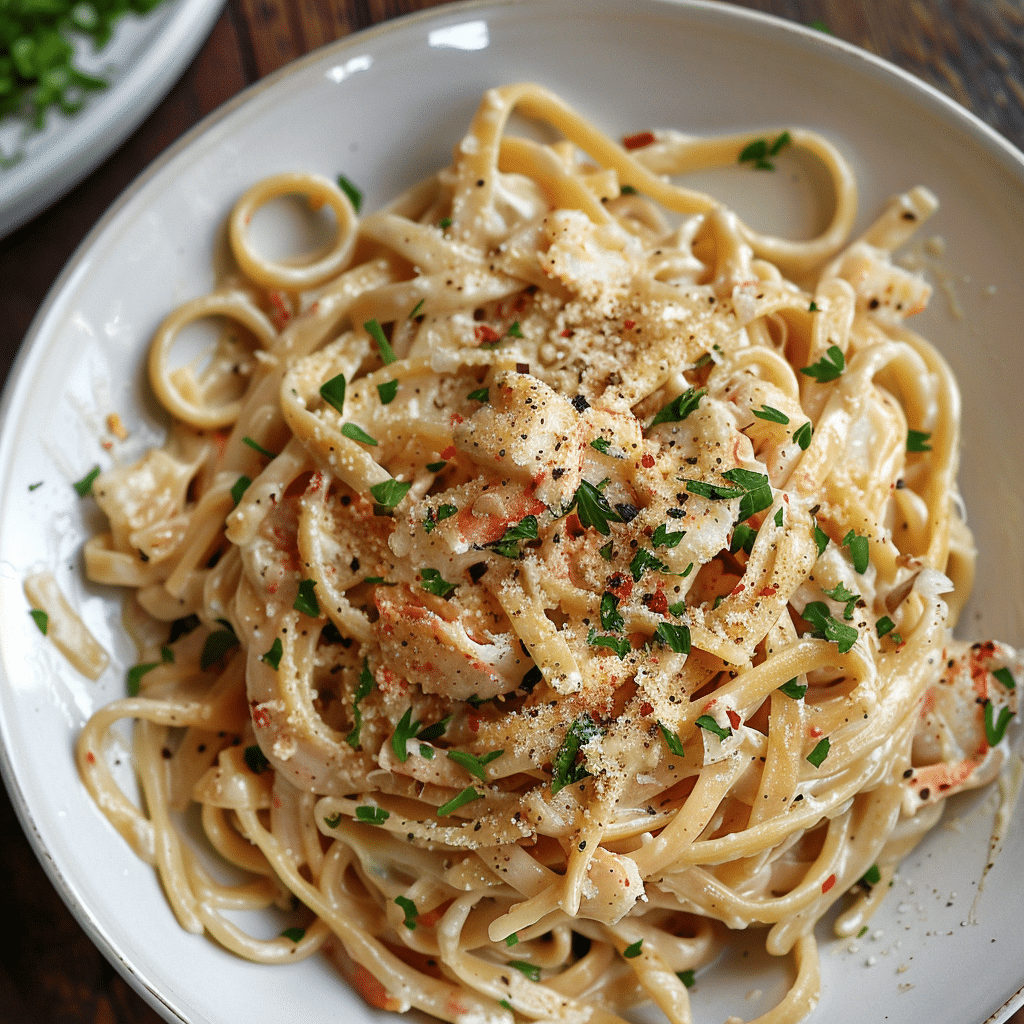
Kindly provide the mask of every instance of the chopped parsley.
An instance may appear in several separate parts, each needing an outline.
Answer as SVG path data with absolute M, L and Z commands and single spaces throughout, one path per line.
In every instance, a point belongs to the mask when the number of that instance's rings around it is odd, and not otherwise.
M 700 728 L 713 734 L 721 740 L 725 740 L 732 735 L 732 729 L 728 727 L 722 727 L 718 723 L 711 715 L 705 714 L 698 717 L 695 724 Z
M 792 141 L 789 131 L 784 131 L 770 142 L 765 138 L 758 138 L 747 144 L 741 151 L 738 157 L 738 162 L 742 164 L 750 164 L 754 169 L 767 170 L 774 170 L 775 166 L 769 158 L 775 156 Z
M 235 507 L 238 505 L 247 489 L 251 484 L 251 479 L 245 475 L 240 475 L 230 489 L 230 493 Z
M 623 951 L 623 957 L 627 959 L 635 958 L 641 954 L 643 939 L 641 938 L 625 947 Z
M 269 650 L 264 653 L 261 657 L 261 661 L 267 664 L 271 669 L 278 671 L 283 652 L 282 640 L 278 636 L 274 641 Z
M 845 368 L 845 358 L 841 349 L 835 345 L 831 345 L 823 356 L 815 363 L 801 369 L 800 372 L 814 379 L 820 383 L 830 382 L 839 378 Z
M 771 487 L 768 475 L 737 467 L 724 472 L 722 476 L 735 486 L 731 487 L 691 480 L 686 481 L 688 492 L 697 494 L 710 500 L 740 498 L 739 513 L 739 521 L 743 522 L 757 512 L 769 508 L 773 501 Z
M 776 527 L 782 528 L 784 523 L 784 510 L 782 506 L 780 506 L 775 515 L 773 520 Z
M 763 404 L 760 410 L 753 410 L 753 415 L 760 419 L 780 424 L 787 425 L 790 421 L 788 415 L 773 407 Z
M 984 725 L 986 738 L 990 747 L 994 747 L 1002 740 L 1009 722 L 1015 713 L 1007 706 L 1002 707 L 997 718 L 993 720 L 994 710 L 992 700 L 986 700 L 983 705 L 984 711 Z
M 87 497 L 91 492 L 93 483 L 100 473 L 100 467 L 97 465 L 92 469 L 81 479 L 73 483 L 74 489 L 80 497 Z
M 1016 686 L 1015 680 L 1012 674 L 1008 668 L 1004 667 L 998 669 L 992 670 L 992 674 L 997 681 L 1007 690 L 1014 690 Z
M 504 749 L 490 751 L 485 754 L 477 756 L 467 752 L 452 749 L 445 752 L 448 758 L 461 766 L 469 773 L 483 782 L 487 781 L 486 765 L 504 754 Z
M 609 541 L 599 548 L 599 553 L 604 560 L 610 562 L 613 556 L 612 550 L 613 542 Z
M 334 408 L 338 413 L 342 413 L 346 394 L 346 379 L 344 374 L 339 374 L 321 385 L 319 392 L 324 401 Z
M 686 535 L 686 530 L 680 531 L 670 532 L 666 524 L 660 524 L 656 527 L 652 537 L 652 542 L 655 547 L 664 546 L 671 548 L 675 548 Z
M 640 548 L 630 563 L 630 570 L 634 581 L 638 582 L 645 572 L 649 570 L 665 573 L 670 571 L 668 566 L 647 549 Z
M 843 545 L 848 547 L 855 570 L 862 574 L 867 571 L 869 563 L 869 541 L 866 536 L 858 535 L 851 528 L 842 540 Z
M 707 388 L 698 389 L 690 388 L 665 405 L 656 415 L 648 426 L 648 429 L 661 423 L 668 422 L 681 422 L 697 409 L 700 401 L 707 393 Z
M 452 799 L 438 807 L 436 813 L 437 816 L 444 816 L 465 805 L 478 799 L 483 798 L 483 794 L 470 785 L 463 790 Z
M 852 592 L 846 589 L 844 585 L 840 582 L 835 587 L 830 590 L 824 590 L 824 592 L 829 598 L 845 605 L 843 617 L 848 621 L 852 619 L 853 614 L 853 610 L 857 602 L 861 599 L 861 595 Z
M 816 601 L 808 604 L 801 614 L 804 619 L 814 627 L 815 635 L 836 643 L 840 653 L 846 653 L 852 648 L 859 635 L 855 627 L 847 625 L 831 616 L 827 605 L 823 602 Z
M 244 444 L 261 454 L 270 459 L 276 458 L 275 453 L 269 451 L 252 438 L 248 436 L 244 436 L 242 440 Z
M 200 658 L 200 667 L 204 671 L 219 662 L 225 655 L 229 651 L 240 644 L 232 628 L 226 628 L 211 632 L 207 637 Z
M 487 403 L 489 400 L 489 387 L 481 387 L 470 392 L 467 396 L 468 400 L 478 401 L 482 403 Z
M 895 622 L 888 616 L 881 616 L 876 623 L 876 632 L 879 639 L 884 637 L 895 629 Z
M 519 321 L 514 321 L 507 330 L 506 336 L 512 337 L 518 339 L 524 338 L 524 336 Z
M 606 455 L 610 453 L 611 443 L 607 438 L 600 436 L 590 442 L 590 446 L 601 453 Z
M 881 872 L 876 862 L 869 868 L 859 880 L 860 884 L 870 887 L 878 884 L 881 879 Z
M 419 915 L 418 909 L 413 901 L 407 897 L 403 896 L 399 896 L 394 899 L 394 903 L 403 911 L 404 917 L 403 923 L 407 929 L 412 930 L 416 929 L 416 919 Z
M 570 726 L 552 764 L 551 794 L 555 795 L 565 786 L 577 783 L 590 775 L 583 764 L 578 764 L 577 760 L 581 747 L 596 737 L 603 735 L 604 730 L 586 713 L 576 718 Z
M 380 401 L 384 405 L 390 404 L 396 396 L 399 385 L 397 380 L 393 379 L 376 385 Z
M 293 605 L 293 609 L 313 618 L 320 618 L 321 612 L 314 590 L 317 582 L 311 579 L 301 580 L 298 586 L 298 591 Z
M 928 452 L 932 450 L 930 443 L 931 433 L 913 429 L 909 429 L 906 442 L 906 451 L 909 453 L 919 453 Z
M 563 514 L 567 514 L 575 509 L 578 518 L 583 528 L 592 527 L 606 537 L 610 534 L 610 522 L 623 522 L 622 517 L 618 512 L 612 509 L 607 499 L 598 488 L 584 480 L 579 485 L 570 504 Z
M 513 947 L 519 943 L 518 934 L 514 932 L 504 938 L 505 943 L 507 947 Z
M 820 527 L 816 521 L 814 531 L 814 536 L 816 544 L 818 558 L 823 554 L 829 543 L 829 537 Z
M 389 365 L 397 361 L 397 357 L 388 341 L 380 324 L 376 319 L 372 319 L 363 323 L 364 329 L 368 332 L 376 344 L 382 360 L 385 365 Z
M 401 762 L 405 763 L 408 759 L 407 741 L 415 737 L 420 729 L 422 723 L 418 721 L 412 722 L 412 707 L 409 706 L 396 726 L 391 741 L 392 749 Z
M 375 687 L 375 680 L 368 667 L 368 660 L 364 659 L 363 666 L 358 679 L 357 686 L 353 699 L 353 714 L 354 724 L 353 729 L 345 736 L 346 740 L 353 749 L 359 749 L 362 720 L 361 712 L 358 705 Z
M 137 664 L 128 669 L 126 676 L 126 691 L 130 697 L 137 696 L 140 691 L 142 677 L 149 672 L 158 667 L 159 663 L 154 662 Z
M 402 482 L 392 478 L 370 486 L 370 492 L 375 501 L 385 509 L 392 509 L 401 502 L 411 488 L 411 482 Z
M 374 446 L 378 446 L 378 441 L 353 422 L 345 422 L 341 428 L 341 434 L 352 440 L 369 445 Z
M 527 961 L 519 960 L 512 960 L 507 963 L 507 967 L 511 967 L 524 974 L 530 981 L 537 982 L 540 980 L 540 967 Z
M 779 692 L 794 700 L 799 700 L 803 698 L 808 688 L 806 684 L 801 684 L 797 683 L 796 676 L 777 688 Z
M 300 942 L 304 937 L 306 933 L 305 928 L 294 926 L 284 929 L 281 933 L 281 937 L 286 938 L 295 943 Z
M 533 540 L 538 538 L 538 522 L 535 515 L 527 515 L 517 524 L 508 528 L 501 538 L 485 546 L 506 558 L 515 559 L 521 556 L 519 541 Z
M 377 806 L 363 805 L 355 807 L 355 816 L 358 821 L 375 825 L 382 825 L 389 819 L 390 813 L 385 809 Z
M 447 599 L 456 590 L 458 585 L 444 580 L 439 571 L 428 567 L 420 570 L 421 580 L 420 587 L 424 590 L 439 597 Z
M 685 756 L 685 751 L 679 735 L 675 731 L 671 730 L 659 720 L 657 723 L 666 744 L 670 752 L 677 756 Z
M 602 629 L 610 631 L 621 631 L 624 627 L 624 618 L 618 611 L 619 598 L 613 592 L 605 592 L 602 596 L 600 606 L 600 616 Z
M 806 451 L 810 444 L 813 436 L 813 428 L 811 422 L 807 421 L 801 426 L 796 429 L 793 434 L 793 439 L 802 450 Z
M 246 747 L 243 752 L 243 756 L 246 763 L 250 770 L 255 774 L 261 774 L 270 767 L 270 763 L 261 749 L 258 745 L 254 744 Z
M 823 737 L 815 746 L 811 752 L 807 755 L 806 760 L 818 769 L 828 755 L 830 748 L 830 741 L 828 737 Z
M 441 504 L 436 511 L 429 510 L 423 522 L 424 529 L 428 534 L 432 532 L 438 523 L 458 513 L 458 507 L 451 504 Z
M 591 627 L 588 633 L 587 642 L 590 646 L 610 649 L 622 660 L 633 648 L 628 638 L 597 634 L 595 629 Z
M 758 531 L 746 523 L 739 523 L 734 529 L 732 538 L 729 549 L 731 553 L 735 553 L 742 549 L 746 554 L 750 554 L 757 537 Z
M 363 196 L 361 190 L 356 186 L 344 175 L 338 175 L 337 180 L 338 187 L 348 198 L 353 208 L 354 212 L 358 214 L 360 210 Z
M 691 638 L 688 626 L 684 624 L 675 624 L 663 621 L 657 625 L 653 638 L 669 647 L 674 652 L 685 654 L 689 654 L 691 649 Z
M 676 975 L 686 988 L 692 988 L 695 983 L 695 973 L 693 969 L 681 971 L 676 972 Z
M 49 618 L 47 613 L 43 609 L 34 608 L 30 610 L 30 614 L 40 632 L 45 636 L 47 635 Z
M 330 829 L 335 829 L 340 825 L 342 818 L 341 812 L 338 812 L 334 814 L 325 816 L 323 819 L 325 825 Z
M 439 227 L 443 230 L 445 230 L 451 226 L 452 222 L 452 218 L 446 216 L 439 221 Z

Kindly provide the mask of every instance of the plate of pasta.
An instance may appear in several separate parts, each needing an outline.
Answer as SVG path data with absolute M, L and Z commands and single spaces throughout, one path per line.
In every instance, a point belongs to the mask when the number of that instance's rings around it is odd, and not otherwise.
M 383 1019 L 394 1012 L 447 1021 L 912 1021 L 1004 1020 L 1020 1003 L 1021 737 L 1024 607 L 1006 582 L 1022 578 L 1019 380 L 1022 156 L 949 100 L 870 56 L 811 30 L 708 2 L 527 2 L 457 4 L 352 37 L 300 61 L 215 114 L 136 182 L 85 243 L 38 317 L 5 395 L 2 446 L 3 769 L 12 798 L 58 889 L 111 960 L 168 1021 Z

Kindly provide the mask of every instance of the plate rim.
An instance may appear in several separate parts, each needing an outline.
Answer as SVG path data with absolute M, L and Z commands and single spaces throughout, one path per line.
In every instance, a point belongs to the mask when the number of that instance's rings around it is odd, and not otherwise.
M 419 22 L 443 21 L 472 12 L 564 8 L 624 8 L 635 0 L 457 0 L 383 21 L 323 45 L 291 61 L 253 83 L 215 108 L 154 158 L 121 193 L 87 233 L 52 284 L 20 344 L 0 397 L 0 464 L 7 462 L 13 407 L 42 348 L 41 341 L 68 288 L 87 262 L 94 247 L 152 180 L 199 139 L 268 90 L 325 59 L 415 26 Z M 802 38 L 842 56 L 844 62 L 884 82 L 896 79 L 904 91 L 933 111 L 960 122 L 1019 182 L 1024 194 L 1024 153 L 993 127 L 937 87 L 876 54 L 816 28 L 769 13 L 718 0 L 642 0 L 653 11 L 660 7 L 694 11 L 713 22 L 758 25 L 781 35 Z M 200 1024 L 205 1018 L 182 1016 L 107 933 L 94 911 L 79 897 L 78 888 L 58 864 L 43 840 L 9 757 L 8 722 L 0 700 L 0 774 L 21 827 L 52 885 L 94 944 L 143 1000 L 170 1024 Z M 983 1023 L 998 1024 L 1024 1005 L 1024 983 Z M 211 8 L 210 26 L 182 60 L 182 69 L 194 57 L 220 12 L 223 0 L 185 0 L 189 5 Z M 124 136 L 83 172 L 82 177 L 115 148 L 167 94 L 162 90 L 152 102 L 140 105 L 140 113 Z M 3 222 L 0 208 L 0 238 L 10 229 Z M 7 677 L 6 666 L 0 661 L 0 677 Z
M 13 184 L 0 205 L 0 238 L 10 235 L 67 194 L 113 153 L 166 97 L 206 41 L 220 15 L 224 0 L 177 0 L 166 17 L 167 25 L 161 30 L 149 27 L 150 36 L 137 61 L 126 68 L 123 75 L 94 105 L 87 105 L 70 123 L 68 131 L 56 135 L 37 152 L 10 168 Z M 158 14 L 154 11 L 142 17 L 149 18 Z

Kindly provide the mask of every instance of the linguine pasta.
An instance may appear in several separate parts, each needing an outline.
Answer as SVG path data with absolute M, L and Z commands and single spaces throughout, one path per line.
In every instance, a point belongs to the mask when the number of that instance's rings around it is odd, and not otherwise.
M 172 311 L 150 346 L 149 380 L 172 420 L 166 443 L 133 465 L 103 472 L 92 490 L 110 525 L 85 546 L 89 578 L 131 589 L 126 619 L 142 650 L 127 696 L 92 717 L 77 746 L 81 774 L 96 802 L 137 853 L 155 866 L 180 923 L 255 961 L 286 964 L 324 949 L 371 1005 L 458 1021 L 617 1021 L 630 1005 L 651 999 L 674 1024 L 693 1020 L 688 985 L 733 928 L 762 927 L 768 951 L 793 960 L 792 987 L 762 1022 L 798 1021 L 812 1010 L 820 991 L 814 926 L 837 901 L 847 900 L 836 929 L 854 935 L 877 905 L 898 862 L 939 819 L 947 796 L 993 779 L 1006 759 L 1022 661 L 1005 645 L 954 642 L 950 630 L 970 590 L 974 550 L 957 495 L 958 391 L 944 360 L 903 322 L 927 303 L 929 286 L 891 259 L 937 204 L 923 187 L 894 198 L 863 237 L 849 241 L 856 203 L 853 174 L 831 143 L 808 131 L 702 140 L 663 130 L 614 142 L 542 87 L 521 84 L 488 91 L 450 167 L 360 221 L 348 191 L 315 174 L 284 174 L 257 184 L 237 202 L 228 226 L 237 272 L 214 292 Z M 770 165 L 786 145 L 806 150 L 826 168 L 834 190 L 831 219 L 820 237 L 798 242 L 758 233 L 713 198 L 673 184 L 672 174 L 719 164 Z M 266 201 L 297 193 L 333 211 L 337 241 L 304 265 L 270 263 L 248 241 L 250 219 Z M 229 325 L 205 367 L 174 367 L 174 343 L 187 324 L 213 316 Z M 133 719 L 139 805 L 117 788 L 104 754 L 112 727 Z M 291 926 L 272 938 L 242 930 L 236 911 L 291 906 Z M 196 806 L 209 844 L 238 874 L 227 882 L 192 845 L 181 813 Z M 542 145 L 506 132 L 512 109 L 554 128 L 563 141 Z

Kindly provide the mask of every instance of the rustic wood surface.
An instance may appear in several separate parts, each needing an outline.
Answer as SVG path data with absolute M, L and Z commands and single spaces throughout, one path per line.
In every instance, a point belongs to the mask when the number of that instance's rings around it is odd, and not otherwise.
M 56 276 L 92 225 L 119 194 L 161 151 L 213 109 L 240 90 L 297 57 L 335 39 L 396 16 L 435 5 L 438 0 L 228 0 L 210 36 L 180 81 L 137 131 L 105 163 L 61 201 L 0 242 L 0 373 L 4 378 L 35 313 Z M 804 23 L 823 22 L 834 33 L 890 60 L 943 90 L 993 126 L 1019 147 L 1024 149 L 1024 0 L 728 0 Z M 0 789 L 0 876 L 5 883 L 3 927 L 0 931 L 0 1021 L 9 1024 L 159 1024 L 160 1018 L 124 983 L 81 930 L 52 887 L 22 832 L 7 796 Z M 1011 1024 L 1024 1024 L 1023 1010 L 1013 1017 Z

